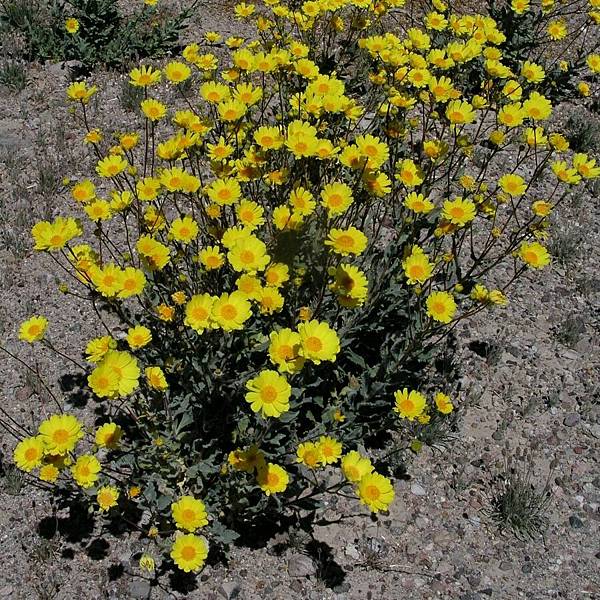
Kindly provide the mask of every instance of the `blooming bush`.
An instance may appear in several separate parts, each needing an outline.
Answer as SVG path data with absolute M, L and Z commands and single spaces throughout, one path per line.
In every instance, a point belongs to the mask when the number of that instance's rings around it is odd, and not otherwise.
M 141 58 L 162 56 L 175 48 L 182 30 L 186 28 L 197 2 L 191 2 L 188 8 L 176 14 L 170 14 L 162 9 L 157 0 L 140 0 L 130 6 L 126 12 L 119 8 L 117 0 L 61 0 L 32 3 L 28 0 L 4 0 L 0 5 L 0 33 L 7 35 L 17 33 L 23 38 L 25 58 L 29 60 L 80 61 L 85 71 L 99 64 L 111 67 L 121 67 Z
M 586 27 L 572 32 L 561 16 L 562 6 L 544 0 L 541 7 L 514 0 L 508 23 L 530 18 L 547 39 L 535 58 L 503 55 L 508 33 L 489 15 L 455 13 L 440 0 L 417 19 L 402 8 L 403 1 L 330 0 L 283 3 L 271 0 L 261 8 L 238 3 L 235 15 L 256 22 L 256 39 L 228 38 L 228 55 L 218 59 L 211 47 L 221 39 L 213 32 L 161 69 L 145 65 L 131 71 L 131 85 L 144 89 L 139 129 L 107 133 L 93 127 L 88 102 L 98 89 L 83 82 L 71 84 L 66 94 L 80 109 L 96 171 L 70 187 L 75 214 L 33 226 L 34 247 L 52 258 L 72 276 L 61 290 L 92 306 L 105 331 L 84 348 L 86 382 L 102 416 L 95 426 L 66 411 L 44 418 L 37 433 L 16 444 L 16 466 L 72 496 L 82 496 L 100 516 L 140 515 L 135 523 L 182 571 L 198 571 L 211 548 L 223 547 L 261 523 L 317 510 L 328 494 L 353 498 L 372 513 L 388 510 L 394 498 L 392 457 L 416 451 L 452 418 L 458 400 L 450 379 L 435 368 L 435 359 L 452 350 L 449 335 L 459 322 L 487 309 L 501 309 L 508 303 L 507 290 L 522 274 L 550 264 L 546 240 L 549 215 L 575 187 L 600 174 L 592 156 L 570 153 L 566 139 L 550 125 L 553 110 L 547 70 L 565 38 L 580 54 L 560 67 L 584 98 L 597 83 L 600 57 L 587 42 L 597 42 L 598 2 L 576 5 Z M 45 317 L 36 315 L 21 325 L 20 338 L 52 350 Z

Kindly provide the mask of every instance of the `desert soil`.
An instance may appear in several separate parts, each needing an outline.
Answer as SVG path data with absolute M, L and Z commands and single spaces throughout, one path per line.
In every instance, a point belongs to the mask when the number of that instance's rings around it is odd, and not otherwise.
M 389 515 L 373 521 L 355 504 L 338 503 L 330 516 L 341 512 L 347 517 L 339 523 L 316 527 L 313 561 L 296 535 L 281 534 L 259 549 L 233 548 L 228 564 L 208 565 L 194 583 L 164 580 L 152 587 L 140 575 L 136 559 L 145 543 L 134 535 L 97 529 L 81 540 L 62 512 L 54 519 L 50 495 L 30 485 L 20 485 L 9 465 L 15 440 L 0 431 L 3 470 L 0 481 L 0 599 L 124 599 L 135 598 L 260 599 L 449 599 L 472 600 L 526 598 L 580 600 L 600 598 L 600 474 L 598 470 L 600 362 L 597 342 L 600 304 L 598 187 L 580 185 L 572 199 L 556 214 L 552 245 L 560 255 L 548 269 L 528 275 L 511 291 L 509 307 L 484 314 L 458 330 L 461 383 L 461 417 L 456 438 L 437 449 L 425 448 L 409 467 L 409 478 L 396 483 L 397 498 Z M 63 276 L 48 257 L 30 251 L 29 228 L 36 218 L 56 216 L 67 208 L 65 198 L 46 180 L 84 177 L 91 163 L 80 143 L 80 133 L 63 101 L 68 72 L 59 65 L 30 65 L 27 86 L 21 93 L 0 87 L 0 332 L 3 345 L 25 361 L 34 362 L 55 391 L 65 367 L 50 357 L 35 356 L 16 339 L 18 323 L 35 312 L 48 316 L 55 345 L 68 352 L 99 331 L 94 314 L 73 316 L 83 309 L 56 289 Z M 550 498 L 546 534 L 523 540 L 499 529 L 490 512 L 508 462 L 522 472 L 530 469 L 532 483 L 540 491 L 549 477 Z M 0 362 L 0 403 L 16 419 L 33 426 L 53 408 L 23 367 L 3 356 Z M 93 80 L 103 90 L 97 112 L 102 126 L 123 128 L 134 118 L 121 107 L 120 97 L 124 75 L 97 72 Z M 240 27 L 224 15 L 221 4 L 206 8 L 201 30 L 213 29 L 230 36 Z

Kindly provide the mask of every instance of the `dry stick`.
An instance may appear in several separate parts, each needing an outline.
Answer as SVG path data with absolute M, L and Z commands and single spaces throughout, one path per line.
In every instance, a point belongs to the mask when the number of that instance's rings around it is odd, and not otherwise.
M 32 368 L 31 366 L 8 350 L 4 346 L 0 345 L 0 350 L 3 351 L 37 377 L 43 387 L 54 401 L 56 403 L 57 407 L 62 414 L 63 410 L 56 397 L 48 386 L 39 375 L 37 371 Z

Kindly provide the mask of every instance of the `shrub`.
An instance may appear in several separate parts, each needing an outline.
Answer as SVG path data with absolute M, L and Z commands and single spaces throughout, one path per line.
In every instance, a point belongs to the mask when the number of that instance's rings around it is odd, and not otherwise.
M 186 26 L 197 4 L 196 0 L 186 9 L 176 14 L 169 14 L 153 1 L 140 2 L 140 10 L 123 13 L 119 8 L 117 0 L 57 0 L 34 3 L 29 0 L 3 0 L 0 4 L 0 32 L 21 33 L 25 46 L 24 54 L 27 60 L 80 61 L 86 71 L 99 64 L 111 67 L 120 67 L 142 58 L 163 56 L 173 50 L 177 44 L 181 32 Z
M 354 497 L 373 513 L 389 510 L 395 494 L 389 475 L 424 443 L 439 444 L 450 438 L 457 398 L 445 369 L 436 372 L 435 365 L 449 364 L 451 334 L 459 322 L 484 310 L 503 309 L 510 286 L 524 273 L 545 267 L 551 260 L 545 245 L 548 217 L 575 185 L 600 173 L 593 159 L 584 154 L 569 155 L 567 140 L 549 125 L 553 103 L 537 90 L 546 78 L 543 59 L 511 68 L 501 62 L 505 35 L 491 16 L 454 14 L 439 0 L 420 22 L 402 27 L 401 1 L 372 4 L 359 0 L 341 3 L 268 4 L 260 15 L 253 5 L 237 4 L 236 15 L 256 20 L 257 39 L 228 38 L 230 54 L 220 61 L 209 48 L 220 36 L 211 33 L 161 70 L 145 65 L 131 71 L 131 85 L 143 89 L 139 129 L 108 133 L 94 128 L 88 102 L 98 89 L 85 82 L 72 83 L 66 94 L 80 108 L 96 170 L 70 188 L 79 219 L 69 216 L 33 226 L 35 249 L 46 253 L 72 275 L 61 291 L 91 305 L 106 334 L 87 342 L 82 369 L 101 416 L 92 431 L 70 410 L 43 419 L 37 434 L 20 441 L 15 450 L 16 464 L 70 496 L 83 496 L 98 514 L 133 519 L 184 572 L 200 569 L 209 551 L 292 519 L 309 520 L 328 494 Z M 53 351 L 45 317 L 36 315 L 21 325 L 20 338 Z M 464 74 L 477 62 L 485 77 L 480 90 Z M 587 57 L 590 72 L 600 71 L 599 56 Z M 555 14 L 535 8 L 539 24 Z M 541 195 L 550 180 L 553 194 Z

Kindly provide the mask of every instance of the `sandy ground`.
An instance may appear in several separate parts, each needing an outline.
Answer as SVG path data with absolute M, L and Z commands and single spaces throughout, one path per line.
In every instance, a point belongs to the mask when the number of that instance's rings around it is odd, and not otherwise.
M 579 186 L 577 195 L 556 214 L 556 233 L 552 243 L 562 254 L 550 268 L 521 280 L 511 293 L 509 308 L 483 315 L 459 330 L 461 373 L 461 421 L 457 438 L 438 450 L 424 449 L 409 468 L 409 478 L 396 484 L 397 499 L 390 514 L 375 522 L 352 506 L 339 503 L 332 512 L 347 515 L 341 523 L 317 527 L 310 553 L 298 534 L 281 534 L 259 549 L 233 548 L 228 564 L 208 565 L 196 581 L 163 579 L 160 586 L 151 586 L 139 574 L 136 557 L 145 544 L 135 536 L 96 529 L 81 537 L 87 519 L 53 518 L 51 498 L 33 486 L 20 486 L 9 466 L 14 441 L 0 432 L 4 470 L 0 479 L 0 599 L 178 598 L 217 599 L 424 599 L 437 598 L 469 600 L 526 598 L 600 599 L 600 544 L 599 539 L 600 474 L 598 469 L 600 362 L 597 342 L 600 304 L 598 188 Z M 62 275 L 47 257 L 29 251 L 28 230 L 34 218 L 59 214 L 66 203 L 40 173 L 76 178 L 86 173 L 85 160 L 63 100 L 67 73 L 57 65 L 31 66 L 27 88 L 18 94 L 0 87 L 0 226 L 0 332 L 3 345 L 27 362 L 34 358 L 16 339 L 17 323 L 36 311 L 49 317 L 56 346 L 67 350 L 97 332 L 98 325 L 92 313 L 72 318 L 80 308 L 56 290 Z M 533 485 L 540 490 L 549 476 L 550 495 L 546 535 L 523 541 L 499 530 L 490 513 L 508 459 L 521 471 L 531 468 Z M 0 360 L 0 402 L 14 418 L 31 425 L 53 410 L 47 399 L 36 394 L 36 384 L 16 362 Z M 100 73 L 96 78 L 113 119 L 132 119 L 120 106 L 121 75 Z M 238 30 L 217 5 L 206 8 L 214 19 L 203 27 L 229 34 Z M 63 366 L 50 358 L 37 358 L 40 370 L 56 391 Z

